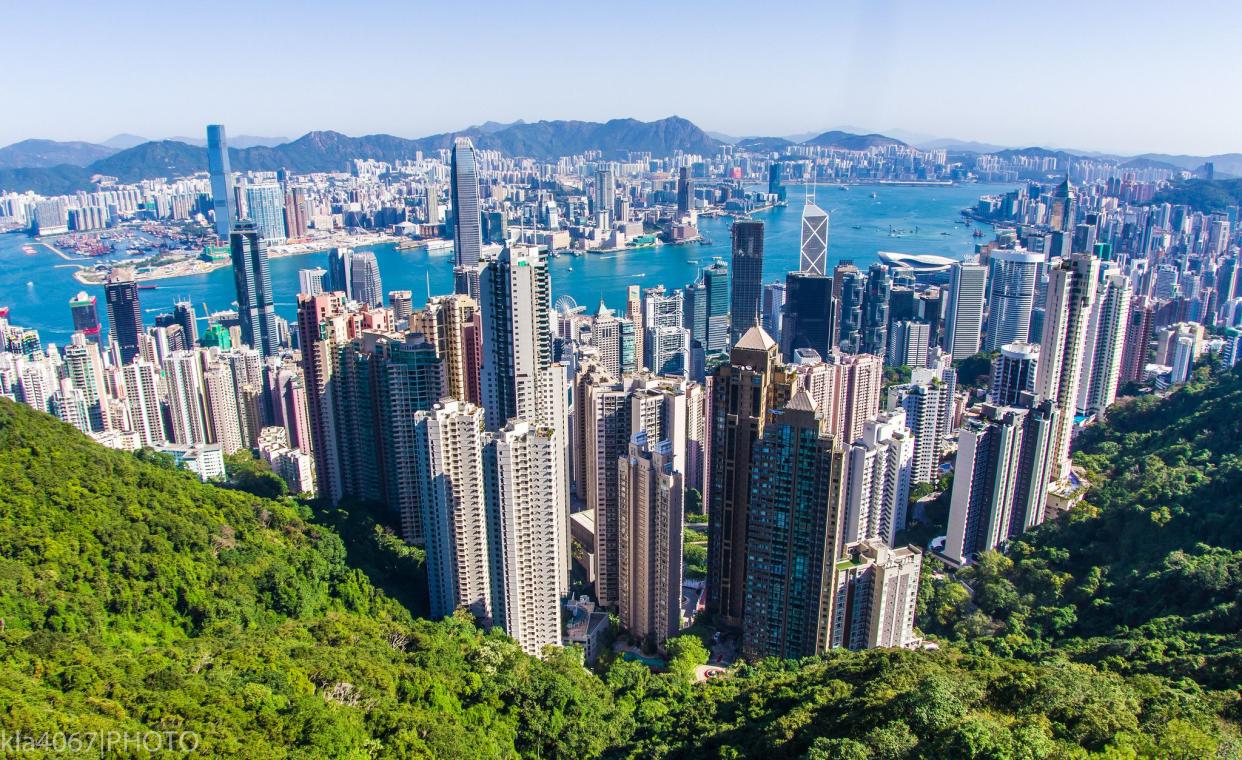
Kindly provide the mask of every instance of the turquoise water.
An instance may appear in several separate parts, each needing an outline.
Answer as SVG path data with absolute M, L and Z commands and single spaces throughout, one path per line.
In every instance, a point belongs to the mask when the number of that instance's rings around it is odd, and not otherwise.
M 972 229 L 958 223 L 960 209 L 973 205 L 980 195 L 1001 191 L 1009 186 L 969 184 L 952 186 L 920 187 L 856 186 L 847 192 L 834 188 L 819 188 L 816 202 L 831 213 L 828 266 L 847 258 L 864 267 L 882 250 L 961 257 L 973 251 Z M 701 219 L 700 228 L 710 245 L 667 246 L 615 253 L 557 257 L 550 265 L 554 296 L 568 295 L 593 309 L 602 296 L 610 307 L 623 311 L 627 285 L 680 287 L 695 280 L 697 272 L 715 257 L 729 258 L 730 250 L 730 218 Z M 66 343 L 72 331 L 67 301 L 82 289 L 99 296 L 100 318 L 107 326 L 101 288 L 84 287 L 74 279 L 68 263 L 38 244 L 34 256 L 20 250 L 32 241 L 23 235 L 0 235 L 0 306 L 10 306 L 12 323 L 38 329 L 45 342 Z M 406 289 L 413 291 L 416 306 L 425 299 L 429 282 L 432 294 L 452 291 L 452 253 L 429 256 L 424 249 L 400 251 L 390 244 L 369 248 L 376 253 L 385 290 Z M 148 324 L 178 300 L 193 301 L 202 317 L 202 303 L 212 311 L 233 308 L 235 295 L 231 269 L 225 268 L 203 275 L 155 281 L 158 289 L 141 291 L 141 300 Z M 778 280 L 798 265 L 802 188 L 790 187 L 790 205 L 754 215 L 766 223 L 764 281 Z M 294 322 L 299 269 L 326 266 L 326 253 L 274 259 L 271 263 L 277 312 Z M 890 227 L 902 234 L 890 237 Z

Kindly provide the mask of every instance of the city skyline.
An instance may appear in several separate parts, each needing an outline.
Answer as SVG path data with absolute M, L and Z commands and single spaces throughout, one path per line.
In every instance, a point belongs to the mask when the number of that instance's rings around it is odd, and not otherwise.
M 795 4 L 760 16 L 737 4 L 699 8 L 659 8 L 660 27 L 741 52 L 740 57 L 761 53 L 764 66 L 731 66 L 730 77 L 711 77 L 704 56 L 713 46 L 667 44 L 661 57 L 628 55 L 635 44 L 650 44 L 649 13 L 573 8 L 551 3 L 544 14 L 496 5 L 482 9 L 492 22 L 472 31 L 474 54 L 457 57 L 459 41 L 453 34 L 423 33 L 418 38 L 428 58 L 457 61 L 440 76 L 419 81 L 413 98 L 392 97 L 411 88 L 402 66 L 371 66 L 367 77 L 337 62 L 375 56 L 374 20 L 385 8 L 324 24 L 315 6 L 245 6 L 245 19 L 255 28 L 281 28 L 288 43 L 246 48 L 246 55 L 219 55 L 224 72 L 189 86 L 177 66 L 150 66 L 151 61 L 232 39 L 242 6 L 224 2 L 211 16 L 174 8 L 154 17 L 122 4 L 78 7 L 68 22 L 61 12 L 25 4 L 10 11 L 14 28 L 56 28 L 61 66 L 32 67 L 28 75 L 7 84 L 13 102 L 40 102 L 40 108 L 0 125 L 0 145 L 25 139 L 102 140 L 123 132 L 156 137 L 199 134 L 203 122 L 224 122 L 236 134 L 297 135 L 320 128 L 356 135 L 386 133 L 410 137 L 454 131 L 490 121 L 633 118 L 650 120 L 676 114 L 724 134 L 785 136 L 856 124 L 879 133 L 908 130 L 930 137 L 1130 154 L 1153 152 L 1204 155 L 1242 150 L 1229 127 L 1242 108 L 1219 96 L 1216 83 L 1242 77 L 1225 32 L 1242 20 L 1242 8 L 1213 3 L 1213 24 L 1205 28 L 1196 13 L 1171 14 L 1156 4 L 1046 5 L 1034 20 L 1015 8 L 978 6 L 963 14 L 896 2 L 879 7 L 843 2 L 824 8 Z M 641 105 L 621 110 L 609 97 L 595 103 L 564 94 L 596 86 L 605 72 L 624 72 L 635 80 L 667 77 L 668 70 L 701 71 L 696 88 L 648 88 Z M 372 108 L 329 109 L 321 97 L 292 98 L 277 111 L 258 108 L 261 87 L 240 95 L 230 83 L 252 78 L 257 70 L 308 83 L 307 88 L 373 104 Z M 551 34 L 559 57 L 580 64 L 559 69 L 550 83 L 511 63 L 512 40 Z M 1186 104 L 1212 102 L 1214 119 L 1187 119 L 1175 108 L 1149 112 L 1118 130 L 1114 118 L 1082 118 L 1092 114 L 1134 112 L 1125 105 L 1146 101 L 1155 92 L 1177 92 Z M 1050 86 L 1037 111 L 1007 107 L 1002 97 L 1027 68 Z M 1017 23 L 1035 52 L 1030 64 L 1006 63 L 974 51 L 1007 46 Z M 432 7 L 411 20 L 417 30 L 451 29 L 452 9 Z M 14 59 L 43 60 L 48 52 L 37 36 L 9 40 Z M 146 72 L 147 87 L 115 88 L 117 70 Z M 92 51 L 101 37 L 109 40 L 112 65 L 98 66 Z M 1128 55 L 1121 69 L 1112 40 L 1125 40 L 1127 50 L 1153 50 L 1152 56 Z M 1211 60 L 1213 76 L 1190 75 L 1190 63 Z M 751 108 L 734 109 L 731 98 L 744 90 Z M 437 102 L 434 113 L 406 104 Z M 1097 77 L 1107 78 L 1107 98 L 1101 98 Z M 67 68 L 79 74 L 66 82 L 59 73 Z M 1079 33 L 1065 33 L 1067 19 Z

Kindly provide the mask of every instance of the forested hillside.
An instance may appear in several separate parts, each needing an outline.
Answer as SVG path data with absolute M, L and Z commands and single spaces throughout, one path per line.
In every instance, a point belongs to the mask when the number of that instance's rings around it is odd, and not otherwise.
M 574 649 L 536 661 L 499 633 L 482 633 L 467 619 L 423 622 L 371 581 L 392 588 L 391 557 L 373 556 L 360 563 L 356 541 L 347 542 L 305 504 L 207 485 L 154 459 L 108 450 L 47 416 L 0 398 L 0 727 L 11 732 L 176 730 L 199 734 L 198 755 L 209 757 L 472 757 L 1058 758 L 1069 757 L 1144 758 L 1235 756 L 1236 671 L 1222 660 L 1199 660 L 1220 677 L 1202 678 L 1179 667 L 1121 668 L 1086 644 L 1071 644 L 1073 657 L 1095 665 L 1069 662 L 1054 650 L 1076 626 L 1102 631 L 1136 607 L 1119 599 L 1136 582 L 1145 594 L 1177 592 L 1173 608 L 1205 648 L 1237 645 L 1226 631 L 1237 602 L 1222 579 L 1191 597 L 1184 589 L 1219 549 L 1196 551 L 1161 575 L 1104 576 L 1092 596 L 1118 600 L 1093 613 L 1075 564 L 1047 571 L 1061 589 L 1077 589 L 1068 630 L 1035 637 L 1027 630 L 1046 614 L 1033 612 L 967 652 L 953 644 L 936 651 L 841 652 L 800 662 L 764 662 L 697 686 L 688 677 L 702 648 L 679 646 L 666 675 L 629 661 L 605 662 L 598 676 L 584 669 Z M 1242 405 L 1235 379 L 1162 407 L 1129 410 L 1087 447 L 1122 480 L 1132 460 L 1143 464 L 1133 476 L 1153 489 L 1200 488 L 1221 475 L 1193 476 L 1202 456 L 1188 452 L 1146 478 L 1150 415 L 1178 411 L 1178 418 L 1200 414 L 1197 405 Z M 1170 494 L 1137 515 L 1107 518 L 1109 511 L 1129 512 L 1122 495 L 1136 484 L 1106 485 L 1093 500 L 1101 514 L 1041 533 L 1018 557 L 1061 556 L 1072 525 L 1108 520 L 1118 530 L 1147 518 L 1222 542 L 1239 529 L 1188 515 L 1202 505 Z M 1210 465 L 1221 470 L 1237 452 L 1237 419 L 1227 433 L 1200 420 L 1195 429 L 1214 447 Z M 398 550 L 377 540 L 372 553 Z M 1008 646 L 1020 659 L 997 655 Z

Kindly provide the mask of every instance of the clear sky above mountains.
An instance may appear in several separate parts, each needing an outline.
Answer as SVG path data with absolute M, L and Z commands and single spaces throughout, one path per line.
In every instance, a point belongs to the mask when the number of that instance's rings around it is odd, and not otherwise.
M 707 129 L 735 135 L 785 135 L 849 125 L 1015 145 L 1038 145 L 1127 153 L 1156 152 L 1207 154 L 1242 150 L 1242 103 L 1234 92 L 1242 81 L 1242 61 L 1233 38 L 1242 26 L 1242 4 L 1226 2 L 986 2 L 890 0 L 750 3 L 731 2 L 513 3 L 292 2 L 288 0 L 151 5 L 124 0 L 102 3 L 73 0 L 53 3 L 12 3 L 4 10 L 6 58 L 14 74 L 0 84 L 7 115 L 0 123 L 0 145 L 31 137 L 101 141 L 120 131 L 153 137 L 198 133 L 207 122 L 224 122 L 233 133 L 298 135 L 312 129 L 419 136 L 492 120 L 658 118 L 676 113 Z

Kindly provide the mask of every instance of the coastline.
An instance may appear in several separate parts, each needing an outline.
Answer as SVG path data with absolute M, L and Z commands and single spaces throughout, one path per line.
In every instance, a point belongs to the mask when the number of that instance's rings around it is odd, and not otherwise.
M 308 243 L 283 244 L 269 247 L 269 258 L 276 259 L 325 252 L 338 246 L 365 247 L 401 242 L 403 238 L 382 234 L 368 234 L 353 236 L 335 236 Z M 134 282 L 144 282 L 208 274 L 222 268 L 231 267 L 231 261 L 227 259 L 208 261 L 195 258 L 182 260 L 135 272 Z M 83 263 L 81 259 L 73 258 L 47 243 L 41 243 L 67 260 L 74 262 L 79 268 L 73 275 L 74 279 L 83 285 L 103 286 L 118 262 L 113 262 L 105 272 Z

